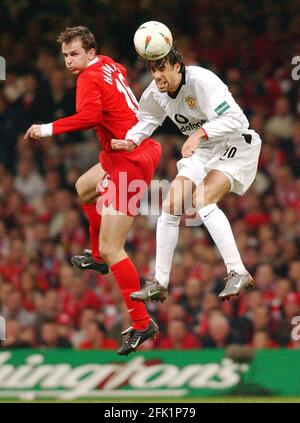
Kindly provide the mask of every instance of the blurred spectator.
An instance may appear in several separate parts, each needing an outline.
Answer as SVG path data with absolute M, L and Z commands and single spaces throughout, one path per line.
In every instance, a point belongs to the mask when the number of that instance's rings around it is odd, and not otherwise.
M 17 289 L 12 289 L 7 295 L 5 299 L 2 304 L 0 315 L 4 317 L 7 320 L 12 320 L 16 322 L 20 327 L 24 327 L 30 325 L 34 323 L 35 317 L 34 313 L 28 311 L 22 307 L 22 301 L 21 294 Z
M 9 169 L 13 169 L 15 165 L 15 148 L 17 141 L 17 135 L 26 127 L 22 121 L 22 115 L 15 106 L 10 103 L 5 94 L 5 93 L 0 91 L 0 135 L 1 133 L 0 142 L 0 162 L 5 163 Z
M 25 158 L 20 160 L 17 167 L 17 175 L 15 181 L 15 185 L 16 189 L 20 192 L 27 202 L 30 203 L 37 197 L 41 196 L 45 191 L 45 184 L 42 178 L 36 170 L 33 161 Z
M 274 108 L 274 112 L 273 116 L 268 119 L 265 126 L 265 130 L 273 135 L 274 135 L 280 139 L 287 139 L 291 137 L 292 133 L 294 118 L 291 112 L 290 104 L 288 98 L 284 97 L 280 97 L 275 101 Z
M 267 306 L 265 305 L 260 305 L 256 307 L 255 307 L 253 311 L 252 320 L 254 331 L 261 330 L 268 330 L 270 327 L 270 319 L 269 310 Z
M 48 323 L 43 323 L 41 329 L 41 335 L 40 344 L 42 347 L 51 348 L 71 348 L 72 346 L 68 339 L 64 336 L 60 336 L 59 333 L 57 324 L 53 322 L 46 322 Z
M 39 86 L 38 80 L 34 74 L 27 74 L 23 79 L 23 92 L 21 97 L 17 100 L 16 105 L 20 110 L 25 119 L 27 125 L 32 122 L 36 122 L 49 121 L 51 118 L 51 110 L 48 103 L 48 89 L 44 86 Z
M 71 339 L 72 345 L 76 348 L 78 348 L 80 344 L 84 341 L 85 337 L 85 329 L 88 324 L 92 321 L 96 321 L 97 314 L 96 310 L 86 307 L 88 308 L 83 309 L 81 314 L 80 316 L 80 320 L 78 326 L 78 330 L 74 330 L 71 335 Z
M 118 345 L 116 341 L 107 337 L 106 337 L 104 325 L 96 320 L 91 320 L 85 325 L 84 332 L 84 339 L 79 346 L 79 349 L 115 349 Z
M 277 344 L 271 339 L 267 331 L 263 330 L 259 330 L 255 332 L 254 332 L 251 344 L 251 348 L 252 347 L 256 349 L 277 348 Z
M 178 319 L 169 321 L 167 334 L 166 338 L 162 336 L 160 340 L 158 340 L 158 344 L 159 348 L 166 349 L 192 349 L 201 347 L 197 339 L 193 334 L 189 333 L 185 324 L 184 321 Z
M 208 320 L 208 327 L 207 334 L 201 338 L 201 344 L 203 348 L 223 348 L 228 345 L 236 342 L 230 328 L 230 324 L 227 318 L 223 314 L 219 312 L 214 311 L 210 313 Z
M 17 320 L 9 319 L 6 322 L 6 338 L 3 342 L 2 340 L 1 346 L 4 348 L 20 348 L 32 346 L 29 342 L 26 341 L 26 335 L 22 337 L 23 330 Z M 27 330 L 26 328 L 25 331 Z
M 90 289 L 86 286 L 86 282 L 80 276 L 74 275 L 71 285 L 66 290 L 62 299 L 62 311 L 69 316 L 76 325 L 78 324 L 82 310 L 87 307 L 99 310 L 101 303 L 97 295 L 94 291 Z
M 199 282 L 198 278 L 190 278 L 186 281 L 184 293 L 180 300 L 180 303 L 185 312 L 187 316 L 187 321 L 191 329 L 197 324 L 198 315 L 201 310 L 201 302 L 202 298 L 201 296 L 203 288 L 203 285 Z

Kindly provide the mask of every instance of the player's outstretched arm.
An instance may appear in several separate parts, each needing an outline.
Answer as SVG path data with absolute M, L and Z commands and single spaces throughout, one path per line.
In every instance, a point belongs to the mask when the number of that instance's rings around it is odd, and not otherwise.
M 188 157 L 192 156 L 197 148 L 198 148 L 199 144 L 203 138 L 207 139 L 207 135 L 205 131 L 201 128 L 195 132 L 191 135 L 189 137 L 185 142 L 182 147 L 181 153 L 182 152 L 182 157 Z

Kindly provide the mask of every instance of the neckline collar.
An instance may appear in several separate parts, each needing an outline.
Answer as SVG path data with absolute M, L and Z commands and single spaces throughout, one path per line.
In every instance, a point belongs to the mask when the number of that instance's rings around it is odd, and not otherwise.
M 98 62 L 99 60 L 98 56 L 97 58 L 96 56 L 94 59 L 90 61 L 87 65 L 87 67 L 92 65 Z

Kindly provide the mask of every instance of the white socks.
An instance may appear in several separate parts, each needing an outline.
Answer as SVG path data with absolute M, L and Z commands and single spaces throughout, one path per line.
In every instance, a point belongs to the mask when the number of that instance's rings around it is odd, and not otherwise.
M 246 273 L 246 270 L 243 264 L 233 236 L 232 230 L 229 222 L 222 210 L 220 210 L 216 204 L 210 204 L 198 210 L 198 212 L 217 247 L 225 263 L 228 274 L 230 270 L 234 270 L 240 274 Z
M 233 270 L 242 275 L 247 272 L 243 264 L 235 242 L 230 224 L 224 213 L 220 210 L 216 204 L 209 204 L 198 211 L 201 218 L 217 247 L 225 263 L 228 273 Z M 167 288 L 172 264 L 173 254 L 178 241 L 179 231 L 179 225 L 181 217 L 162 212 L 157 224 L 156 239 L 156 257 L 155 278 L 163 287 Z
M 169 282 L 169 278 L 171 269 L 174 250 L 177 244 L 179 232 L 179 225 L 181 216 L 176 216 L 163 212 L 159 218 L 157 223 L 156 240 L 156 257 L 155 278 L 163 287 L 167 288 Z

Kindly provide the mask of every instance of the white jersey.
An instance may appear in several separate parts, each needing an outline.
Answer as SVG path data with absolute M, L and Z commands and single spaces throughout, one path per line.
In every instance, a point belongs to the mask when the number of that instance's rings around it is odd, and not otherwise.
M 150 137 L 156 128 L 161 125 L 167 116 L 177 125 L 182 134 L 189 136 L 202 127 L 206 132 L 208 139 L 202 144 L 213 143 L 223 140 L 224 136 L 239 135 L 246 131 L 249 127 L 248 121 L 242 110 L 235 101 L 229 91 L 227 86 L 223 83 L 219 77 L 209 70 L 196 66 L 187 66 L 183 80 L 176 95 L 172 97 L 167 93 L 160 93 L 153 80 L 141 97 L 138 115 L 139 122 L 130 130 L 127 133 L 125 138 L 133 140 L 136 144 L 140 144 L 144 139 Z

